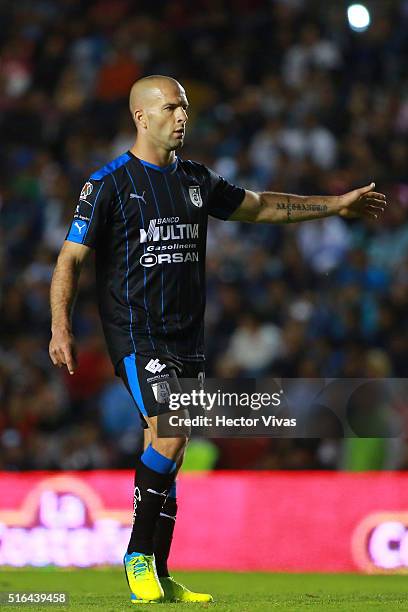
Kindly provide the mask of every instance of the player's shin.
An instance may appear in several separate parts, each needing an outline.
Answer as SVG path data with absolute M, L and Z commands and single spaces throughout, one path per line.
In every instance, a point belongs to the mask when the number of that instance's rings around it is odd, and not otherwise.
M 153 542 L 157 573 L 159 578 L 168 577 L 169 573 L 167 563 L 172 542 L 177 512 L 176 487 L 176 482 L 174 482 L 164 503 L 157 521 Z
M 152 555 L 154 547 L 153 540 L 159 516 L 174 479 L 176 466 L 175 462 L 162 455 L 149 445 L 140 458 L 137 464 L 135 479 L 134 504 L 134 519 L 131 536 L 127 552 L 129 554 L 135 552 Z

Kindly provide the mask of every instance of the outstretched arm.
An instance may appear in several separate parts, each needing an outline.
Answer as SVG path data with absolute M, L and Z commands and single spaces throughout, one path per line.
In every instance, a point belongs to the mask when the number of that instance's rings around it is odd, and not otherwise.
M 257 193 L 246 190 L 246 194 L 242 203 L 229 219 L 233 220 L 256 223 L 290 223 L 315 219 L 336 215 L 346 218 L 352 218 L 365 216 L 376 218 L 384 211 L 386 204 L 386 198 L 384 194 L 373 191 L 375 183 L 369 185 L 338 196 L 302 196 L 282 193 L 266 192 Z
M 76 351 L 74 338 L 72 332 L 71 319 L 82 265 L 92 249 L 86 246 L 69 241 L 65 241 L 58 258 L 52 279 L 50 296 L 51 306 L 52 324 L 51 328 L 52 336 L 49 347 L 49 353 L 53 364 L 59 367 L 66 365 L 70 374 L 73 374 L 76 367 Z

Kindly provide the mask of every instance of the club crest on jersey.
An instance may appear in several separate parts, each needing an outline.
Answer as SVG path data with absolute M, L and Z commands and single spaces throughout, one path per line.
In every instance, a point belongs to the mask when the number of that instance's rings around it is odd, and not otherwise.
M 85 183 L 81 191 L 80 195 L 80 199 L 84 200 L 90 195 L 93 190 L 93 185 L 89 181 Z
M 200 191 L 200 187 L 198 186 L 192 186 L 190 187 L 189 188 L 189 193 L 190 199 L 193 205 L 197 207 L 202 207 L 203 204 Z

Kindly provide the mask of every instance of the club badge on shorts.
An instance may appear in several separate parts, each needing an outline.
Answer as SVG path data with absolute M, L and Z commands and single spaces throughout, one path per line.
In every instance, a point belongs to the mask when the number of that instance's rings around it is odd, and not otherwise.
M 200 187 L 198 186 L 192 186 L 190 187 L 189 188 L 189 193 L 190 199 L 193 205 L 197 207 L 202 207 L 203 204 L 200 191 Z
M 171 390 L 168 381 L 159 381 L 161 382 L 152 383 L 151 385 L 156 401 L 161 404 L 168 403 L 170 399 Z

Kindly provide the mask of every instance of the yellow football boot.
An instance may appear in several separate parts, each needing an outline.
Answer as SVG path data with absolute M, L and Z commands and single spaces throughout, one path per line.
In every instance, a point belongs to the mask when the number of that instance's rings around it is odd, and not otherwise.
M 197 602 L 206 603 L 213 602 L 213 598 L 210 594 L 193 592 L 191 591 L 183 585 L 177 582 L 171 577 L 162 577 L 159 578 L 164 594 L 163 602 Z
M 127 580 L 131 591 L 131 602 L 136 604 L 141 603 L 155 603 L 163 601 L 164 593 L 158 578 L 155 565 L 154 555 L 147 555 L 135 552 L 130 554 L 126 554 L 124 558 L 124 563 Z

